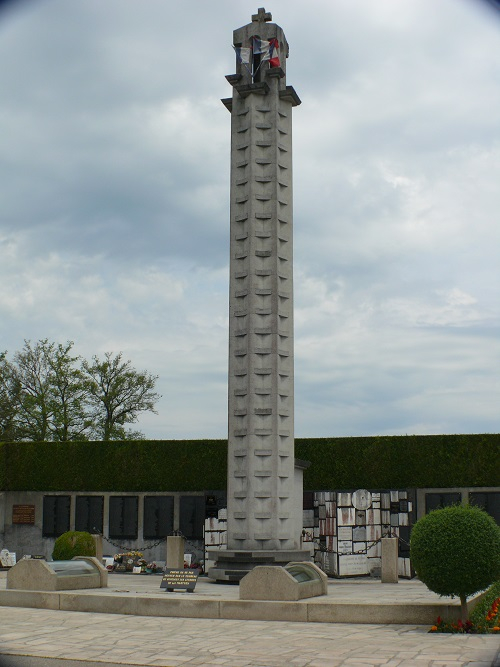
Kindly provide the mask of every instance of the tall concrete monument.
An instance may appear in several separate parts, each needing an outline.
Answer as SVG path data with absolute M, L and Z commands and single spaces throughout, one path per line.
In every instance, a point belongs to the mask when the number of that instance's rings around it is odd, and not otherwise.
M 209 571 L 209 577 L 219 580 L 237 580 L 257 564 L 280 564 L 309 558 L 309 553 L 301 550 L 302 508 L 302 466 L 294 458 L 294 392 L 292 206 L 292 108 L 301 103 L 294 89 L 286 84 L 286 62 L 288 46 L 283 30 L 272 22 L 271 14 L 260 8 L 250 23 L 234 31 L 233 42 L 236 54 L 236 73 L 226 77 L 233 88 L 232 98 L 221 100 L 231 114 L 230 262 L 228 446 L 228 516 L 227 551 L 219 551 L 216 566 Z

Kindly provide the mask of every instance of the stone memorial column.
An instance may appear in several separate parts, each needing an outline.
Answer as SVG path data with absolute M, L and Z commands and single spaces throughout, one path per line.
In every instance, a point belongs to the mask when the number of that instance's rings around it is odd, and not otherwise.
M 281 564 L 294 560 L 309 560 L 309 553 L 301 550 L 302 506 L 302 467 L 294 458 L 293 246 L 292 147 L 292 108 L 301 103 L 294 89 L 286 84 L 286 62 L 288 46 L 283 30 L 271 21 L 271 15 L 261 8 L 249 24 L 234 31 L 233 42 L 236 53 L 236 74 L 225 77 L 233 87 L 233 97 L 222 100 L 231 114 L 230 263 L 228 417 L 228 522 L 227 551 L 219 551 L 217 565 L 208 572 L 216 580 L 238 580 L 256 564 Z

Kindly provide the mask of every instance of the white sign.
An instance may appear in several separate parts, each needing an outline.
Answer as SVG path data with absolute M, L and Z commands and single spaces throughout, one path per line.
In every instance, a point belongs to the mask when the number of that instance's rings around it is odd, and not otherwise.
M 352 551 L 352 543 L 350 540 L 346 541 L 340 541 L 339 539 L 338 544 L 338 548 L 337 550 L 339 554 L 344 554 L 351 553 Z
M 368 574 L 368 560 L 366 555 L 344 555 L 346 556 L 339 555 L 339 575 L 342 576 L 348 575 L 355 576 Z
M 0 565 L 3 567 L 13 567 L 16 563 L 16 552 L 10 552 L 6 549 L 0 550 Z
M 352 507 L 340 507 L 337 511 L 338 526 L 348 526 L 348 525 L 352 526 L 356 525 L 355 509 Z
M 351 541 L 352 539 L 352 527 L 348 526 L 339 526 L 338 529 L 338 539 L 341 540 L 347 540 Z

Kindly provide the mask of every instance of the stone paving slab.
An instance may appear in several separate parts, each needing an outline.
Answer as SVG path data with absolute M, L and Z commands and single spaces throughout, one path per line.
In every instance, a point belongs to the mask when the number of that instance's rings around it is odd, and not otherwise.
M 55 658 L 106 667 L 110 664 L 174 667 L 365 667 L 380 665 L 387 667 L 500 667 L 499 639 L 491 635 L 460 635 L 428 634 L 428 626 L 390 625 L 321 624 L 210 619 L 158 618 L 50 610 L 0 607 L 0 656 L 26 656 L 26 665 L 33 665 L 33 658 Z M 20 658 L 16 658 L 16 667 L 24 667 Z
M 365 667 L 372 665 L 419 667 L 500 667 L 500 639 L 492 635 L 444 635 L 428 634 L 429 624 L 375 623 L 369 615 L 362 624 L 346 623 L 261 620 L 244 620 L 217 618 L 180 618 L 186 604 L 199 606 L 198 617 L 206 605 L 215 604 L 221 607 L 240 604 L 238 586 L 215 584 L 201 577 L 194 593 L 168 593 L 160 588 L 161 577 L 111 574 L 108 589 L 65 592 L 67 602 L 75 596 L 89 604 L 96 595 L 113 601 L 115 613 L 80 612 L 60 609 L 0 606 L 0 658 L 15 656 L 15 667 L 32 667 L 37 659 L 49 667 L 51 658 L 72 667 L 99 667 L 143 665 L 169 667 Z M 370 603 L 391 606 L 400 614 L 405 605 L 421 606 L 442 604 L 442 600 L 417 580 L 400 580 L 400 584 L 383 584 L 379 581 L 362 578 L 350 580 L 330 580 L 329 595 L 291 604 L 318 614 L 325 612 L 325 600 L 331 598 L 330 611 L 343 604 L 359 608 Z M 155 616 L 159 606 L 165 600 L 170 601 L 174 616 Z M 10 594 L 5 589 L 5 579 L 0 576 L 0 594 Z M 146 603 L 150 607 L 137 616 L 136 611 Z M 45 594 L 40 594 L 39 602 L 48 603 Z

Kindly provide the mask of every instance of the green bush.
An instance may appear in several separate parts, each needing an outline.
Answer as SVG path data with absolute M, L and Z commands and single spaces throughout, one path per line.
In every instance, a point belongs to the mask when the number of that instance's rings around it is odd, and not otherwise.
M 417 521 L 412 530 L 410 545 L 410 558 L 419 578 L 429 589 L 442 596 L 459 597 L 461 602 L 461 614 L 464 621 L 467 615 L 466 598 L 485 589 L 500 578 L 500 529 L 491 516 L 477 507 L 455 505 L 431 512 Z
M 70 560 L 76 556 L 96 556 L 95 544 L 92 535 L 86 532 L 78 531 L 70 531 L 63 534 L 56 539 L 52 556 L 52 560 Z

